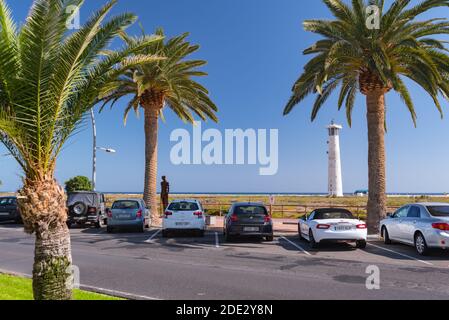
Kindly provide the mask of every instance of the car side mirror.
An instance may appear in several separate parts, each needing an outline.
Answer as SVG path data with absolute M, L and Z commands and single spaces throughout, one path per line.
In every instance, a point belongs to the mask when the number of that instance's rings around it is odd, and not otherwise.
M 391 213 L 387 213 L 387 217 L 389 218 L 393 218 L 394 217 L 394 213 L 393 213 L 389 212 Z

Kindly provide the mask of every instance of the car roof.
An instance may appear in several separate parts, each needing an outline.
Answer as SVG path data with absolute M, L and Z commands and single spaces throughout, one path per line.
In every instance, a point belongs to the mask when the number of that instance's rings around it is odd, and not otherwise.
M 449 206 L 449 203 L 430 202 L 424 202 L 420 203 L 413 203 L 408 205 L 413 205 L 430 206 Z
M 319 213 L 329 213 L 333 212 L 348 213 L 352 214 L 352 212 L 346 209 L 342 208 L 322 208 L 314 210 L 314 212 Z
M 234 206 L 246 206 L 250 205 L 265 206 L 264 203 L 260 202 L 237 202 L 232 205 Z
M 69 194 L 101 194 L 101 192 L 91 191 L 74 191 L 72 192 L 67 193 Z
M 176 199 L 171 202 L 173 203 L 188 202 L 192 202 L 199 203 L 199 200 L 193 199 Z
M 115 202 L 124 201 L 143 201 L 143 199 L 129 198 L 125 198 L 121 199 L 117 199 L 113 201 Z
M 17 199 L 17 197 L 15 196 L 4 196 L 0 197 L 0 199 Z

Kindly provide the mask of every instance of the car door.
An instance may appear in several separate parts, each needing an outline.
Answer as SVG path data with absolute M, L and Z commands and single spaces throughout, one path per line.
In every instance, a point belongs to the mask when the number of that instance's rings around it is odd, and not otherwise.
M 407 215 L 407 217 L 403 219 L 403 222 L 399 225 L 399 229 L 401 234 L 401 240 L 407 243 L 412 244 L 414 243 L 414 236 L 417 226 L 419 223 L 421 219 L 421 209 L 419 206 L 413 205 L 411 207 L 410 205 Z
M 303 236 L 307 237 L 309 236 L 310 224 L 313 220 L 315 215 L 315 212 L 312 212 L 304 223 L 301 224 L 301 229 Z
M 388 227 L 388 231 L 390 239 L 397 240 L 402 240 L 403 235 L 401 233 L 401 225 L 407 217 L 409 206 L 405 206 L 405 207 L 400 208 L 393 216 L 389 222 Z

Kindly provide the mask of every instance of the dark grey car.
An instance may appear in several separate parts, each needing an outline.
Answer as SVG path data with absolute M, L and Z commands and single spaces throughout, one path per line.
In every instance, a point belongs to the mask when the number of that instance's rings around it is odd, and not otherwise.
M 82 191 L 83 192 L 73 192 L 68 194 L 67 206 L 68 208 L 68 219 L 67 223 L 70 228 L 74 223 L 82 226 L 93 225 L 98 228 L 102 227 L 105 224 L 107 224 L 107 218 L 105 204 L 105 198 L 103 193 Z
M 19 209 L 17 203 L 17 198 L 15 197 L 0 197 L 0 221 L 13 221 L 16 223 L 22 223 L 22 221 Z
M 233 204 L 225 218 L 224 225 L 224 234 L 227 241 L 230 241 L 239 236 L 255 236 L 264 238 L 268 241 L 273 241 L 274 238 L 273 233 L 273 223 L 266 207 L 261 203 L 249 203 L 237 203 Z

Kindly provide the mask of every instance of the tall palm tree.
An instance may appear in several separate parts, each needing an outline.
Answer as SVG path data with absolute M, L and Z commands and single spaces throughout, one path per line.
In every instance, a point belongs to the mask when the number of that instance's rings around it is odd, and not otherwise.
M 304 22 L 305 30 L 318 34 L 324 38 L 304 51 L 305 55 L 314 55 L 306 65 L 302 74 L 293 87 L 293 93 L 284 111 L 285 116 L 311 93 L 317 95 L 312 112 L 312 122 L 316 117 L 318 112 L 334 90 L 340 88 L 338 104 L 339 109 L 345 105 L 348 122 L 351 126 L 351 117 L 358 90 L 366 96 L 369 150 L 368 154 L 369 178 L 368 225 L 370 234 L 377 232 L 380 219 L 386 215 L 386 185 L 384 133 L 386 128 L 385 115 L 386 110 L 385 97 L 391 89 L 399 94 L 407 108 L 416 127 L 416 117 L 414 105 L 403 78 L 408 78 L 422 88 L 433 100 L 438 110 L 442 113 L 439 93 L 445 98 L 449 98 L 449 59 L 444 41 L 438 40 L 434 36 L 449 33 L 449 22 L 444 18 L 417 21 L 417 17 L 431 9 L 449 6 L 449 0 L 425 0 L 414 6 L 410 6 L 410 0 L 395 0 L 387 9 L 383 0 L 352 0 L 352 6 L 341 0 L 322 0 L 336 19 L 332 20 L 308 20 Z M 375 13 L 367 6 L 374 5 L 378 8 L 379 28 L 374 27 L 370 14 Z
M 142 38 L 131 45 L 126 45 L 119 51 L 107 51 L 108 44 L 137 19 L 133 14 L 125 13 L 104 21 L 116 1 L 111 1 L 94 14 L 79 30 L 68 32 L 66 22 L 72 20 L 75 9 L 82 6 L 84 0 L 35 0 L 25 23 L 19 30 L 12 19 L 10 10 L 4 0 L 0 0 L 0 140 L 18 162 L 24 173 L 23 187 L 19 192 L 19 204 L 26 232 L 36 236 L 33 272 L 33 290 L 35 299 L 70 299 L 72 290 L 70 235 L 66 223 L 67 219 L 66 199 L 63 189 L 56 181 L 54 175 L 57 158 L 64 144 L 81 122 L 86 111 L 90 109 L 97 100 L 98 94 L 102 87 L 122 72 L 139 63 L 153 61 L 154 57 L 138 56 L 128 57 L 159 38 Z
M 149 55 L 164 57 L 165 59 L 140 65 L 130 70 L 104 90 L 102 97 L 105 105 L 111 102 L 111 108 L 117 100 L 128 95 L 133 95 L 125 111 L 124 118 L 125 125 L 128 114 L 133 109 L 137 114 L 140 106 L 144 111 L 145 151 L 145 161 L 144 200 L 151 209 L 152 220 L 154 225 L 160 224 L 160 214 L 158 209 L 157 188 L 158 142 L 158 122 L 165 105 L 169 107 L 182 121 L 193 123 L 195 119 L 193 113 L 203 120 L 209 118 L 214 121 L 218 121 L 215 113 L 218 109 L 209 97 L 208 90 L 192 78 L 208 75 L 196 69 L 206 64 L 204 60 L 187 60 L 187 57 L 199 49 L 198 45 L 192 45 L 186 41 L 188 33 L 181 35 L 168 40 L 159 42 L 145 48 L 142 53 Z M 137 39 L 125 36 L 128 45 L 132 45 Z M 164 37 L 163 29 L 159 29 L 154 33 L 159 36 Z

